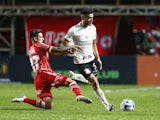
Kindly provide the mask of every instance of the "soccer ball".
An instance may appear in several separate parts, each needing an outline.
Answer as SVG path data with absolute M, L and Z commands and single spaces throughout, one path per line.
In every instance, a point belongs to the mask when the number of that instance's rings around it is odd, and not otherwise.
M 129 98 L 128 98 L 126 99 L 125 99 L 121 102 L 120 107 L 121 110 L 124 111 L 133 111 L 135 108 L 135 104 L 133 100 Z

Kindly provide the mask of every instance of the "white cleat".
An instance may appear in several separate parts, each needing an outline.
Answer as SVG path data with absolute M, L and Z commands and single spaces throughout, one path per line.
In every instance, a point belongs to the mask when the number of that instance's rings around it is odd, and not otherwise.
M 89 97 L 81 96 L 82 95 L 76 97 L 77 102 L 78 101 L 82 101 L 86 103 L 91 104 L 92 103 L 92 99 L 88 98 Z
M 27 96 L 19 96 L 21 97 L 16 97 L 11 100 L 11 102 L 23 102 L 26 97 Z
M 83 75 L 74 73 L 73 71 L 69 71 L 68 74 L 69 78 L 70 78 L 74 80 L 86 83 L 89 83 L 88 80 L 85 79 Z

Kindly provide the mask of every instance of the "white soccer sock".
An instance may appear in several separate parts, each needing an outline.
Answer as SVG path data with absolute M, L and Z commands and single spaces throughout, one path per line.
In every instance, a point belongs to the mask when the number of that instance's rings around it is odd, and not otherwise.
M 45 104 L 46 105 L 44 101 L 40 100 L 37 100 L 36 102 L 36 106 L 40 108 L 45 108 Z
M 98 88 L 100 89 L 95 90 L 95 93 L 96 95 L 105 107 L 107 110 L 110 109 L 108 108 L 109 104 L 109 103 L 105 96 L 103 91 L 101 90 L 103 89 Z
M 88 83 L 88 79 L 87 81 L 82 74 L 75 74 L 75 79 L 76 79 L 83 82 Z
M 72 73 L 72 77 L 71 78 L 78 81 L 85 82 L 83 83 L 88 83 L 88 79 L 87 81 L 84 76 L 81 74 L 77 74 L 73 72 Z

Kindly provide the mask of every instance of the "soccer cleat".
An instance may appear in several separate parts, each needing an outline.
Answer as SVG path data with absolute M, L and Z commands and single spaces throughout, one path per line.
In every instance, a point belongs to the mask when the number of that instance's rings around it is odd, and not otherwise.
M 114 111 L 115 107 L 115 105 L 109 105 L 108 107 L 108 111 Z
M 89 104 L 93 102 L 92 101 L 90 98 L 83 96 L 77 96 L 76 99 L 78 101 L 82 101 Z
M 83 75 L 79 74 L 75 74 L 73 71 L 69 71 L 68 74 L 69 78 L 73 79 L 74 80 L 86 83 L 88 83 L 88 80 L 85 79 Z
M 23 102 L 26 97 L 27 96 L 19 96 L 21 97 L 16 97 L 11 100 L 11 102 Z

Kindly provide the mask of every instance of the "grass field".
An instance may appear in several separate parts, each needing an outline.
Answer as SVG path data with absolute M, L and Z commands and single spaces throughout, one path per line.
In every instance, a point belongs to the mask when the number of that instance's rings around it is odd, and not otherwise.
M 104 91 L 110 102 L 116 105 L 116 108 L 114 112 L 110 112 L 106 111 L 102 104 L 99 101 L 94 94 L 90 85 L 85 85 L 81 84 L 80 86 L 83 93 L 87 96 L 91 97 L 93 100 L 93 104 L 87 104 L 80 102 L 75 102 L 75 97 L 72 93 L 69 88 L 61 87 L 57 89 L 53 87 L 54 101 L 54 108 L 50 110 L 40 109 L 42 108 L 36 108 L 28 104 L 24 103 L 11 103 L 11 99 L 16 96 L 23 95 L 36 99 L 36 93 L 33 84 L 0 84 L 0 120 L 160 120 L 160 87 L 156 86 L 146 86 L 124 85 L 101 85 L 101 87 Z M 135 111 L 131 112 L 121 112 L 119 105 L 124 98 L 129 98 L 133 99 L 136 105 Z

